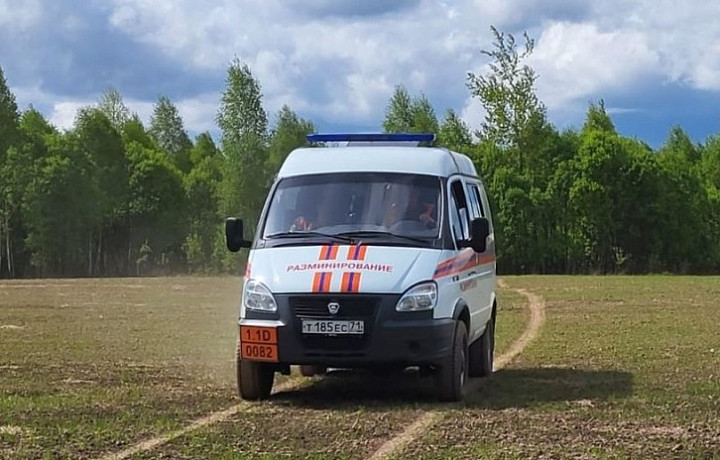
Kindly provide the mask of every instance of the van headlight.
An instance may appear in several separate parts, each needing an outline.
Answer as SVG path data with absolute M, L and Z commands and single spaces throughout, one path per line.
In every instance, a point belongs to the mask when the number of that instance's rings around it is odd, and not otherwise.
M 246 309 L 251 310 L 269 312 L 277 312 L 277 305 L 273 296 L 269 289 L 261 282 L 253 280 L 249 280 L 244 284 L 243 297 L 243 304 Z
M 429 310 L 435 307 L 437 300 L 437 286 L 435 282 L 427 282 L 415 286 L 409 289 L 400 299 L 396 306 L 396 311 L 420 311 Z

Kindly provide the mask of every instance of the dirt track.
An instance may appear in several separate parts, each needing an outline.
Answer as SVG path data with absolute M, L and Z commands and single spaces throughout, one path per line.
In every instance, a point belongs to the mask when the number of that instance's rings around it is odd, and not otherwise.
M 236 414 L 251 407 L 252 403 L 242 402 L 224 410 L 212 413 L 195 421 L 183 428 L 163 435 L 140 442 L 123 450 L 100 457 L 103 460 L 122 460 L 139 453 L 149 451 L 200 428 L 227 420 Z M 531 317 L 527 326 L 521 336 L 513 342 L 508 351 L 495 358 L 494 370 L 498 370 L 504 367 L 517 356 L 521 353 L 528 343 L 535 339 L 545 319 L 545 304 L 544 299 L 523 289 L 513 289 L 528 299 Z M 429 411 L 419 418 L 401 433 L 383 444 L 372 454 L 371 459 L 385 458 L 400 451 L 442 418 L 443 413 L 436 411 Z M 280 392 L 290 390 L 302 385 L 302 381 L 289 381 L 277 386 L 274 392 Z M 478 390 L 483 380 L 476 380 L 469 383 L 469 392 Z M 500 287 L 506 288 L 504 281 L 499 280 Z
M 529 343 L 536 338 L 545 320 L 545 300 L 541 297 L 522 289 L 513 289 L 528 299 L 531 316 L 528 324 L 522 335 L 512 343 L 508 351 L 495 358 L 494 365 L 496 371 L 503 368 L 522 352 Z M 419 437 L 431 427 L 442 419 L 444 413 L 437 411 L 430 411 L 423 415 L 397 436 L 389 440 L 370 456 L 370 460 L 375 460 L 387 458 L 401 451 Z M 478 390 L 483 381 L 476 380 L 469 383 L 469 392 Z M 506 282 L 499 280 L 500 287 L 507 288 Z

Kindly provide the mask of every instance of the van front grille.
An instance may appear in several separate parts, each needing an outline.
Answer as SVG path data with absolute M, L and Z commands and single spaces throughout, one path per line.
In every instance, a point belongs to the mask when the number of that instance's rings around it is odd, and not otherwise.
M 289 304 L 294 316 L 302 318 L 345 319 L 370 319 L 374 318 L 376 312 L 379 299 L 374 297 L 344 297 L 340 296 L 336 297 L 324 296 L 320 297 L 310 296 L 294 296 L 289 298 Z M 339 309 L 336 314 L 332 314 L 327 305 L 334 302 L 339 304 Z

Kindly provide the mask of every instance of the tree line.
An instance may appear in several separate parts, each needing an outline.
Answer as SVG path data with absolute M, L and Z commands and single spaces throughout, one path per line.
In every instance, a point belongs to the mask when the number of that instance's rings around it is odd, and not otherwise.
M 254 228 L 272 179 L 290 150 L 306 144 L 305 135 L 316 131 L 313 123 L 284 106 L 274 117 L 272 126 L 263 105 L 262 87 L 247 65 L 236 59 L 231 62 L 216 119 L 221 134 L 218 145 L 208 131 L 190 140 L 176 106 L 165 95 L 158 98 L 148 127 L 126 107 L 118 90 L 109 88 L 96 104 L 80 109 L 71 129 L 60 131 L 32 106 L 20 112 L 0 67 L 0 277 L 130 276 L 178 273 L 238 273 L 244 257 L 224 250 L 223 217 L 242 216 L 249 232 Z M 717 272 L 720 267 L 720 136 L 711 136 L 702 144 L 693 143 L 681 127 L 672 128 L 664 145 L 655 151 L 640 140 L 619 135 L 601 100 L 590 104 L 582 128 L 559 130 L 548 121 L 545 107 L 535 93 L 536 72 L 523 62 L 533 51 L 533 41 L 525 34 L 523 43 L 493 28 L 493 48 L 484 52 L 491 60 L 487 73 L 466 75 L 469 93 L 481 102 L 487 115 L 479 130 L 473 132 L 452 109 L 439 119 L 425 94 L 412 95 L 399 84 L 388 102 L 382 126 L 384 132 L 435 132 L 436 145 L 467 154 L 475 163 L 492 200 L 500 273 L 640 273 L 649 272 L 700 273 Z

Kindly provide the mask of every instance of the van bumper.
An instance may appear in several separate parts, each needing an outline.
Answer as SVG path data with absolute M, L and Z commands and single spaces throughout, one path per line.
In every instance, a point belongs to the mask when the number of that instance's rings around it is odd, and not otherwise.
M 451 355 L 455 326 L 453 318 L 432 319 L 432 311 L 420 312 L 396 312 L 395 306 L 400 296 L 396 295 L 320 295 L 275 296 L 279 311 L 271 317 L 263 313 L 255 313 L 239 321 L 240 325 L 264 325 L 273 326 L 277 329 L 278 356 L 280 365 L 298 365 L 317 364 L 332 367 L 367 367 L 379 364 L 405 366 L 438 364 Z M 338 335 L 302 334 L 302 319 L 355 320 L 364 320 L 365 332 L 361 335 Z M 332 301 L 341 305 L 338 315 L 330 315 L 325 306 Z

